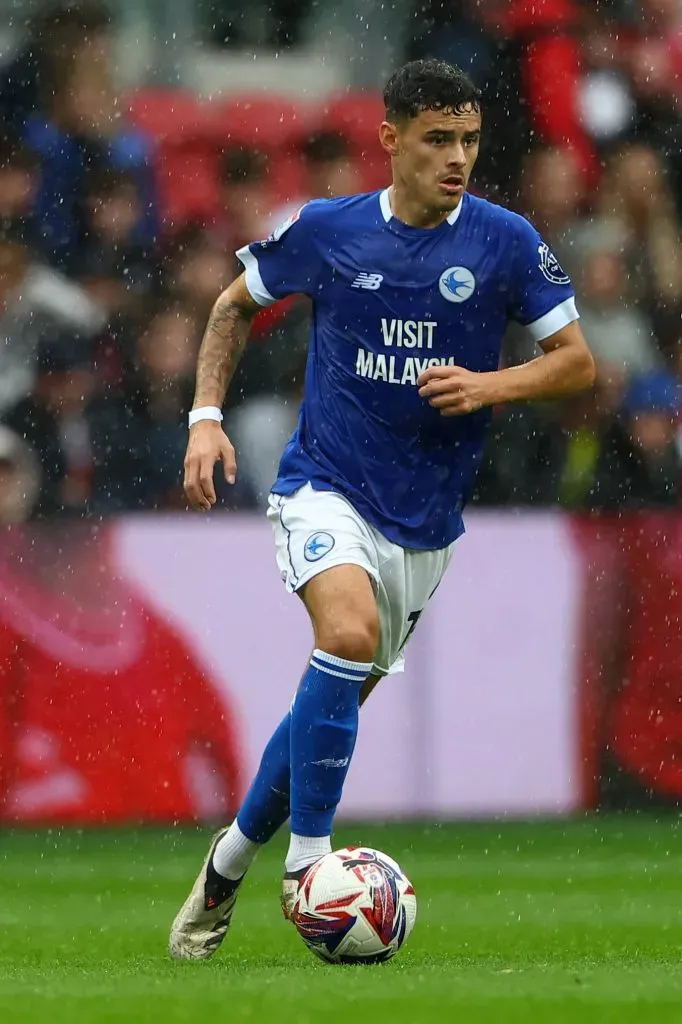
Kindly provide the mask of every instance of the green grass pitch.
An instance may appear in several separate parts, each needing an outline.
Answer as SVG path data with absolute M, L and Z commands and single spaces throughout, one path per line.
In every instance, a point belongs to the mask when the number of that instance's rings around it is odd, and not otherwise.
M 355 1024 L 435 1022 L 547 1024 L 659 1024 L 682 1021 L 682 852 L 677 821 L 640 817 L 525 824 L 425 825 L 339 828 L 336 846 L 358 841 L 384 850 L 399 860 L 413 880 L 419 901 L 418 925 L 403 952 L 389 964 L 362 968 L 325 966 L 314 959 L 279 913 L 278 898 L 283 839 L 261 855 L 240 899 L 231 934 L 212 962 L 174 964 L 166 954 L 167 929 L 203 858 L 209 835 L 205 830 L 0 833 L 0 1020 L 5 1024 L 72 1024 L 108 1022 L 255 1022 L 259 1024 Z

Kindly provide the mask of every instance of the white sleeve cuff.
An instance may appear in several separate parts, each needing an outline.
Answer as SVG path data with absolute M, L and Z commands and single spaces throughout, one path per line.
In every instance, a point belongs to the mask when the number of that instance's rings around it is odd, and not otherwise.
M 241 261 L 245 269 L 245 277 L 247 288 L 254 300 L 264 307 L 272 304 L 277 301 L 271 294 L 265 286 L 261 276 L 257 260 L 247 245 L 239 249 L 236 253 L 237 258 Z
M 569 324 L 579 319 L 579 314 L 576 307 L 575 299 L 572 297 L 562 302 L 540 318 L 526 326 L 536 342 L 541 342 Z

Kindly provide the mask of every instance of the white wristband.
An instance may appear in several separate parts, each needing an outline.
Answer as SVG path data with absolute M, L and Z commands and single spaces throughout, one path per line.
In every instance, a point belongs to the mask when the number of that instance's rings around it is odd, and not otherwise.
M 198 421 L 208 419 L 220 422 L 223 420 L 223 415 L 221 411 L 218 407 L 212 407 L 200 407 L 189 412 L 189 425 L 190 427 Z

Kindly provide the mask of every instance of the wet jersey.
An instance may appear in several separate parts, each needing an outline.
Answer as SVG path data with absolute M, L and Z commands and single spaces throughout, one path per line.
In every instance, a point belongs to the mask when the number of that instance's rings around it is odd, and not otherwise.
M 462 511 L 472 489 L 490 417 L 489 408 L 460 417 L 444 417 L 418 394 L 417 378 L 424 368 L 436 365 L 456 365 L 480 372 L 497 370 L 503 336 L 510 319 L 527 326 L 539 342 L 578 318 L 571 282 L 533 227 L 521 216 L 466 193 L 458 206 L 437 229 L 410 227 L 392 215 L 388 190 L 353 197 L 309 202 L 265 240 L 246 246 L 237 253 L 245 268 L 247 288 L 262 306 L 293 293 L 305 293 L 313 302 L 313 317 L 303 399 L 297 428 L 283 454 L 273 493 L 288 496 L 309 481 L 314 488 L 335 490 L 345 496 L 360 514 L 393 542 L 410 549 L 441 549 L 463 532 Z

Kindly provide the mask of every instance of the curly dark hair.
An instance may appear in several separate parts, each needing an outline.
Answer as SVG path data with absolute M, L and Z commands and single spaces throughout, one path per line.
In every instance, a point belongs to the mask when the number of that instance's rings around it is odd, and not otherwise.
M 455 65 L 436 59 L 423 59 L 409 62 L 395 71 L 386 84 L 383 95 L 387 117 L 395 119 L 411 119 L 417 117 L 422 110 L 452 110 L 457 113 L 463 113 L 470 109 L 480 112 L 482 94 L 465 72 Z

